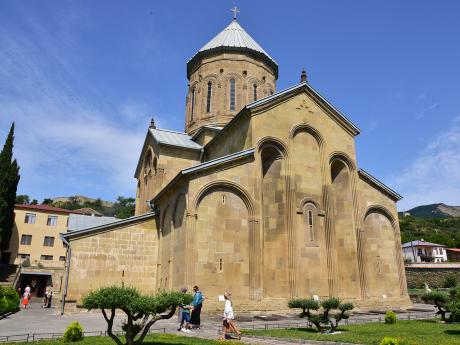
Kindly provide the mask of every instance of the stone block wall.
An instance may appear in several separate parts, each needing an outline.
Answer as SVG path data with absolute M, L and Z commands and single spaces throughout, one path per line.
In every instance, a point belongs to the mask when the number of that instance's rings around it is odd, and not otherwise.
M 79 302 L 84 295 L 95 289 L 112 285 L 129 286 L 138 288 L 143 293 L 154 293 L 156 284 L 158 243 L 157 232 L 153 217 L 142 221 L 88 236 L 70 239 L 72 253 L 70 261 L 69 280 L 67 299 Z
M 426 282 L 430 288 L 440 288 L 444 287 L 444 282 L 447 276 L 451 275 L 456 276 L 459 284 L 460 284 L 460 264 L 459 267 L 441 267 L 443 266 L 437 268 L 415 267 L 406 266 L 405 270 L 406 272 L 407 284 L 408 288 L 423 288 Z

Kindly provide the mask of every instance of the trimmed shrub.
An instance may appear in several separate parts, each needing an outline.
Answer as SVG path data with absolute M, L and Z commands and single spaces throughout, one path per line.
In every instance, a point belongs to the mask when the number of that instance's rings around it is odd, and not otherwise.
M 455 275 L 451 274 L 450 274 L 446 276 L 444 280 L 444 285 L 443 283 L 444 288 L 453 288 L 457 286 L 457 279 Z
M 83 340 L 83 329 L 81 325 L 77 322 L 72 322 L 67 328 L 64 334 L 63 338 L 64 342 L 75 342 Z
M 150 296 L 142 295 L 137 289 L 129 287 L 110 286 L 102 288 L 90 293 L 84 297 L 82 301 L 83 307 L 89 310 L 100 309 L 107 324 L 107 334 L 119 345 L 123 344 L 122 339 L 124 338 L 126 345 L 142 344 L 151 327 L 158 321 L 171 318 L 174 314 L 178 305 L 191 303 L 193 299 L 192 295 L 179 292 L 163 292 Z M 115 316 L 117 309 L 126 314 L 126 319 L 123 323 L 122 328 L 124 332 L 124 337 L 119 337 L 113 331 Z
M 433 303 L 438 309 L 437 315 L 440 315 L 442 320 L 449 323 L 454 322 L 460 322 L 460 287 L 456 287 L 449 290 L 449 294 L 442 292 L 432 292 L 422 295 L 422 299 L 427 303 Z M 446 316 L 450 313 L 449 317 Z
M 395 338 L 390 337 L 387 337 L 383 338 L 380 344 L 381 345 L 399 345 L 399 341 Z
M 0 315 L 4 315 L 4 314 L 8 313 L 9 305 L 9 304 L 6 298 L 5 297 L 1 297 L 0 300 Z
M 19 306 L 20 300 L 18 293 L 11 287 L 0 287 L 0 315 L 2 315 L 11 312 L 15 312 L 19 310 Z
M 300 317 L 306 317 L 317 329 L 320 332 L 326 331 L 328 327 L 331 332 L 333 332 L 337 329 L 339 322 L 343 319 L 348 319 L 349 315 L 346 313 L 354 308 L 353 303 L 343 303 L 339 298 L 331 297 L 321 301 L 317 301 L 311 298 L 309 299 L 293 299 L 288 302 L 289 308 L 302 310 Z
M 388 310 L 385 315 L 384 320 L 385 324 L 395 324 L 397 320 L 397 316 L 396 315 L 393 311 L 389 310 Z

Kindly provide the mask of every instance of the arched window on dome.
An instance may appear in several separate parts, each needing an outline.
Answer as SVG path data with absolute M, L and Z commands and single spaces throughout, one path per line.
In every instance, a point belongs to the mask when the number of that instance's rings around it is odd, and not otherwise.
M 206 112 L 209 113 L 211 112 L 211 107 L 212 89 L 212 83 L 210 80 L 207 85 L 207 99 L 206 108 Z
M 191 106 L 190 121 L 191 123 L 194 119 L 195 103 L 195 95 L 196 91 L 195 86 L 192 90 L 191 95 Z
M 256 101 L 257 101 L 257 84 L 253 84 L 253 100 Z
M 230 111 L 235 111 L 235 79 L 231 78 L 233 79 L 230 79 Z

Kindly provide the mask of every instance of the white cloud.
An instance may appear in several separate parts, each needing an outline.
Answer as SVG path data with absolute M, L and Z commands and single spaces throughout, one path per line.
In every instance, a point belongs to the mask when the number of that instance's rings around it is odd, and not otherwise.
M 426 146 L 413 161 L 408 168 L 404 170 L 400 176 L 396 178 L 394 184 L 396 188 L 405 198 L 399 203 L 399 209 L 407 209 L 418 205 L 442 202 L 451 205 L 460 205 L 460 116 L 456 116 L 450 124 L 447 130 L 441 133 L 430 142 Z
M 27 26 L 23 29 L 14 29 L 0 23 L 0 121 L 1 135 L 5 132 L 13 120 L 16 124 L 15 154 L 21 167 L 20 193 L 29 193 L 34 198 L 52 197 L 58 194 L 89 194 L 94 197 L 100 196 L 113 198 L 117 195 L 135 195 L 134 171 L 150 118 L 148 103 L 120 99 L 118 104 L 108 105 L 103 101 L 94 101 L 95 97 L 86 97 L 79 92 L 84 88 L 94 95 L 99 93 L 95 86 L 82 86 L 78 60 L 69 57 L 68 51 L 75 47 L 70 22 L 78 26 L 77 15 L 72 11 L 59 16 L 58 28 L 52 33 L 29 13 L 24 13 Z

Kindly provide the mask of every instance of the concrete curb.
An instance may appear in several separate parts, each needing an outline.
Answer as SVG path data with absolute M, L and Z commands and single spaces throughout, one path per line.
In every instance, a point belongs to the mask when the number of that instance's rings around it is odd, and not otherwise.
M 9 316 L 13 314 L 13 312 L 9 312 L 0 316 L 0 320 Z
M 247 338 L 257 339 L 264 340 L 273 340 L 290 343 L 296 344 L 317 345 L 362 345 L 360 344 L 352 343 L 348 343 L 329 341 L 308 340 L 304 339 L 283 338 L 273 337 L 254 336 L 250 335 L 245 335 L 242 337 Z

